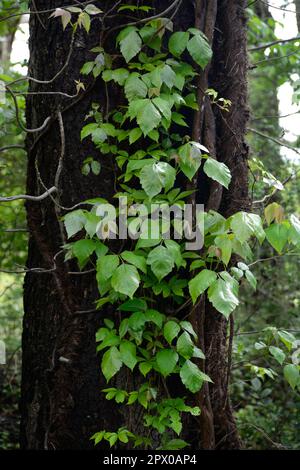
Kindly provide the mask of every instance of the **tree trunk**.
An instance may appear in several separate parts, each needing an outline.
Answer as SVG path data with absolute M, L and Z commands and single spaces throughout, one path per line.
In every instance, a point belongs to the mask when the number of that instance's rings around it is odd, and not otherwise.
M 104 312 L 79 313 L 94 309 L 94 302 L 98 297 L 94 273 L 83 275 L 68 274 L 78 269 L 73 262 L 64 263 L 60 250 L 66 239 L 57 217 L 62 214 L 49 197 L 40 203 L 27 202 L 26 206 L 30 236 L 27 268 L 40 267 L 51 270 L 56 263 L 56 271 L 40 274 L 31 272 L 26 275 L 24 290 L 24 310 L 22 391 L 21 408 L 22 413 L 21 442 L 23 448 L 32 449 L 90 448 L 89 438 L 96 431 L 120 427 L 131 418 L 120 407 L 104 400 L 100 390 L 105 387 L 95 346 L 95 334 Z M 221 211 L 227 216 L 248 206 L 247 177 L 247 148 L 244 142 L 245 127 L 248 116 L 246 76 L 247 70 L 246 35 L 244 12 L 246 4 L 245 0 L 211 0 L 194 2 L 187 0 L 178 11 L 174 21 L 176 30 L 199 24 L 213 44 L 214 57 L 209 73 L 202 74 L 200 80 L 207 86 L 215 88 L 221 97 L 232 100 L 232 106 L 229 114 L 211 107 L 210 101 L 199 93 L 201 112 L 194 120 L 194 125 L 203 144 L 208 146 L 213 156 L 229 165 L 233 176 L 230 190 L 223 193 L 218 185 L 208 183 L 203 175 L 199 175 L 201 201 L 210 208 Z M 88 86 L 86 92 L 71 100 L 57 95 L 29 96 L 27 103 L 27 127 L 34 128 L 41 126 L 47 116 L 51 116 L 50 124 L 39 133 L 29 133 L 27 138 L 28 158 L 27 193 L 34 195 L 40 194 L 53 185 L 59 175 L 59 201 L 61 206 L 68 207 L 89 198 L 99 196 L 111 199 L 114 192 L 114 166 L 107 163 L 107 156 L 101 156 L 87 140 L 81 143 L 80 132 L 92 103 L 103 103 L 105 91 L 100 80 Z M 202 411 L 200 423 L 194 419 L 185 421 L 184 435 L 189 436 L 194 448 L 240 448 L 240 443 L 228 397 L 228 357 L 227 320 L 211 308 L 203 305 L 200 312 L 194 313 L 206 356 L 206 369 L 214 381 L 213 385 L 204 389 L 198 398 Z M 68 28 L 64 33 L 58 20 L 48 21 L 49 13 L 39 17 L 33 14 L 30 20 L 30 75 L 47 81 L 62 68 L 66 61 L 71 34 Z M 30 91 L 62 91 L 74 95 L 74 80 L 78 79 L 80 68 L 89 59 L 90 49 L 98 43 L 100 22 L 94 22 L 88 35 L 81 29 L 76 33 L 73 50 L 68 66 L 53 83 L 43 85 L 30 82 Z M 83 177 L 81 173 L 82 164 L 87 155 L 99 160 L 103 166 L 100 176 Z M 59 7 L 63 2 L 35 0 L 37 10 Z M 159 12 L 172 3 L 167 1 L 153 1 L 154 12 Z M 122 99 L 114 88 L 110 93 L 110 104 L 112 108 Z M 112 308 L 105 308 L 105 318 L 117 315 Z M 39 19 L 48 24 L 46 33 Z M 65 151 L 62 144 L 65 139 Z

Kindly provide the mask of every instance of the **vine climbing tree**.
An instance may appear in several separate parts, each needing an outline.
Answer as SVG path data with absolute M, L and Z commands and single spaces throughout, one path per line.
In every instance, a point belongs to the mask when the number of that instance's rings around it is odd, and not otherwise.
M 80 2 L 34 0 L 30 5 L 30 57 L 25 128 L 28 158 L 26 207 L 30 241 L 24 291 L 23 368 L 22 375 L 22 447 L 32 449 L 88 448 L 93 447 L 179 449 L 189 446 L 194 449 L 237 449 L 242 447 L 231 408 L 229 390 L 234 311 L 239 302 L 239 284 L 245 281 L 255 288 L 256 280 L 248 266 L 253 243 L 267 241 L 281 254 L 287 244 L 293 246 L 299 242 L 300 225 L 297 219 L 284 220 L 277 204 L 268 206 L 264 219 L 252 212 L 248 192 L 248 149 L 244 139 L 249 115 L 247 100 L 247 57 L 245 0 L 188 0 L 133 2 L 106 1 Z M 186 250 L 184 241 L 161 236 L 126 240 L 108 236 L 115 231 L 114 223 L 101 208 L 103 204 L 112 209 L 126 196 L 131 231 L 146 232 L 153 204 L 174 205 L 178 207 L 204 205 L 203 226 L 204 245 L 192 251 Z M 146 220 L 129 210 L 133 204 L 143 204 L 147 211 Z M 15 104 L 18 118 L 17 83 L 5 86 Z M 163 226 L 165 220 L 161 215 L 157 223 Z M 195 214 L 193 228 L 200 222 Z

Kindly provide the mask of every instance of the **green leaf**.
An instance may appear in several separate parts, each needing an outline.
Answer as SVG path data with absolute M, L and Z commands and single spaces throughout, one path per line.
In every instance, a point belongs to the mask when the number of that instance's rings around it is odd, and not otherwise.
M 124 264 L 117 268 L 113 275 L 111 280 L 111 284 L 114 290 L 119 293 L 124 294 L 132 298 L 134 294 L 139 287 L 140 279 L 138 272 L 135 266 Z
M 104 353 L 101 364 L 101 369 L 105 377 L 107 382 L 119 371 L 122 366 L 122 361 L 120 353 L 116 346 L 114 346 Z
M 90 4 L 86 6 L 84 10 L 90 15 L 94 15 L 102 13 L 102 9 L 101 11 L 99 8 L 92 4 Z
M 157 127 L 161 121 L 162 116 L 158 110 L 154 105 L 151 100 L 144 99 L 143 101 L 144 103 L 144 107 L 141 103 L 141 107 L 139 107 L 137 114 L 137 121 L 144 135 L 148 135 L 151 131 Z
M 90 61 L 91 62 L 86 62 L 83 66 L 80 71 L 80 73 L 84 75 L 88 75 L 93 69 L 95 65 L 95 63 Z
M 86 239 L 84 240 L 80 240 L 76 242 L 72 245 L 72 250 L 75 256 L 78 260 L 80 268 L 81 267 L 83 267 L 86 263 L 94 251 L 96 247 L 94 240 Z
M 175 169 L 172 166 L 165 162 L 159 162 L 157 163 L 152 163 L 143 167 L 141 171 L 139 176 L 141 184 L 143 188 L 149 197 L 153 197 L 159 193 L 164 187 L 168 191 L 174 184 L 176 173 Z
M 111 70 L 104 70 L 102 74 L 102 79 L 106 82 L 110 82 L 108 81 L 113 80 L 116 82 L 121 86 L 123 86 L 129 75 L 129 73 L 127 69 L 123 68 L 117 68 L 119 69 Z
M 239 303 L 238 296 L 237 298 L 238 285 L 237 281 L 233 278 L 226 280 L 218 278 L 209 288 L 208 291 L 208 297 L 213 306 L 227 318 L 235 309 Z
M 178 339 L 176 347 L 177 351 L 180 355 L 186 359 L 190 359 L 193 355 L 194 351 L 194 344 L 190 336 L 187 332 L 183 332 Z
M 256 290 L 257 284 L 257 280 L 251 271 L 249 269 L 245 271 L 245 276 L 251 286 L 254 290 Z
M 160 282 L 165 276 L 171 272 L 174 266 L 174 260 L 168 249 L 162 246 L 158 246 L 152 250 L 149 254 L 147 260 L 147 264 L 151 265 L 151 269 Z
M 179 439 L 172 439 L 166 443 L 160 448 L 163 450 L 180 450 L 190 445 L 186 441 Z
M 243 243 L 247 241 L 251 236 L 256 236 L 260 243 L 262 243 L 265 237 L 265 232 L 264 232 L 261 219 L 259 215 L 245 212 L 238 212 L 232 216 L 231 221 L 231 228 L 236 237 L 239 242 Z
M 127 311 L 132 312 L 145 311 L 147 308 L 147 304 L 145 300 L 139 298 L 135 298 L 137 299 L 128 300 L 122 304 L 119 308 L 120 311 Z
M 293 213 L 290 217 L 290 222 L 291 226 L 289 234 L 289 237 L 290 241 L 296 245 L 300 243 L 300 221 Z
M 205 163 L 203 169 L 207 176 L 216 181 L 223 186 L 228 189 L 231 179 L 231 174 L 229 168 L 223 163 L 216 160 L 212 158 L 208 158 Z
M 166 349 L 159 351 L 156 355 L 156 362 L 159 370 L 164 377 L 165 377 L 173 372 L 177 363 L 178 359 L 178 355 L 174 350 L 170 349 Z
M 212 57 L 212 51 L 210 46 L 206 38 L 200 30 L 193 38 L 189 40 L 187 44 L 187 48 L 194 61 L 204 70 L 207 65 L 210 61 Z
M 99 128 L 99 124 L 97 123 L 89 123 L 82 128 L 81 133 L 81 140 L 82 140 L 93 133 L 93 132 Z
M 280 365 L 282 365 L 284 361 L 286 356 L 284 352 L 279 348 L 274 346 L 270 346 L 269 349 L 269 350 L 272 355 Z
M 216 273 L 215 272 L 210 270 L 204 269 L 192 279 L 189 283 L 189 291 L 192 298 L 194 304 L 200 295 L 210 286 L 216 281 L 217 277 Z
M 84 213 L 82 210 L 78 210 L 69 213 L 64 216 L 63 221 L 64 219 L 64 224 L 67 232 L 68 238 L 70 238 L 77 233 L 82 230 L 86 222 L 86 218 Z
M 97 279 L 98 283 L 101 283 L 106 281 L 111 278 L 111 277 L 119 265 L 119 257 L 116 255 L 106 255 L 98 259 L 97 264 Z
M 187 46 L 188 41 L 190 36 L 188 32 L 174 32 L 176 33 L 172 34 L 169 40 L 168 47 L 171 54 L 177 57 L 180 57 L 182 53 L 183 53 Z
M 130 145 L 131 145 L 137 141 L 142 135 L 142 132 L 140 128 L 135 128 L 131 130 L 129 134 L 129 141 Z
M 282 224 L 273 224 L 265 230 L 267 240 L 276 251 L 281 255 L 282 251 L 288 240 L 289 232 L 289 230 L 286 225 Z
M 207 375 L 200 371 L 200 370 L 194 363 L 189 360 L 187 360 L 184 364 L 180 371 L 180 377 L 183 383 L 187 389 L 193 393 L 198 392 L 201 388 L 204 381 L 212 381 Z
M 178 336 L 178 334 L 180 331 L 180 327 L 176 321 L 170 320 L 164 325 L 163 334 L 168 343 L 171 344 L 174 338 Z
M 129 341 L 122 341 L 120 345 L 120 352 L 122 360 L 122 361 L 129 369 L 133 370 L 138 361 L 137 362 L 136 351 L 136 345 Z
M 98 161 L 94 160 L 91 163 L 91 169 L 93 174 L 97 176 L 98 175 L 100 174 L 101 169 L 101 165 Z
M 147 321 L 152 322 L 156 325 L 161 329 L 165 316 L 156 310 L 152 309 L 150 309 L 145 312 L 145 317 Z
M 294 364 L 289 364 L 285 366 L 283 370 L 284 372 L 284 376 L 287 381 L 292 388 L 294 390 L 299 384 L 300 379 L 299 366 L 298 366 Z
M 190 143 L 188 143 L 178 148 L 179 160 L 179 165 L 182 172 L 191 180 L 198 170 L 201 164 L 202 158 L 200 149 Z
M 135 266 L 139 269 L 144 273 L 146 274 L 147 270 L 146 259 L 145 260 L 144 256 L 136 255 L 135 253 L 128 251 L 124 251 L 121 255 L 124 260 L 131 264 Z
M 180 326 L 191 335 L 195 338 L 193 339 L 197 339 L 197 335 L 192 325 L 189 321 L 184 320 L 180 322 Z
M 83 26 L 87 33 L 90 31 L 91 21 L 90 17 L 88 13 L 87 13 L 84 12 L 80 14 L 80 18 Z
M 222 235 L 224 236 L 220 236 L 216 237 L 215 242 L 214 242 L 217 247 L 221 249 L 221 255 L 220 257 L 223 263 L 226 265 L 228 264 L 231 258 L 232 252 L 232 242 L 230 238 L 226 235 Z
M 166 65 L 163 66 L 160 71 L 160 76 L 163 83 L 170 89 L 173 87 L 176 80 L 176 74 L 170 66 L 166 64 Z
M 148 89 L 145 83 L 140 79 L 140 75 L 138 73 L 134 72 L 135 73 L 130 74 L 125 83 L 124 92 L 125 90 L 125 95 L 129 102 L 130 101 L 131 101 L 138 98 L 142 98 L 146 97 L 148 90 Z
M 120 40 L 120 50 L 127 63 L 134 57 L 139 53 L 142 47 L 142 40 L 140 36 L 137 31 L 134 29 L 130 31 Z M 123 29 L 122 33 L 125 34 Z
M 143 362 L 139 364 L 139 369 L 143 376 L 146 377 L 146 376 L 150 371 L 152 369 L 152 365 L 151 364 L 146 362 Z

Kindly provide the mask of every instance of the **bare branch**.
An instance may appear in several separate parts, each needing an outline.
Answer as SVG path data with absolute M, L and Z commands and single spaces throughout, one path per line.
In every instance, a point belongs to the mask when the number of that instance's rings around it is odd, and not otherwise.
M 46 198 L 52 194 L 52 193 L 57 192 L 57 188 L 54 186 L 53 186 L 42 194 L 38 196 L 24 195 L 20 195 L 5 197 L 0 197 L 0 202 L 8 202 L 16 200 L 27 200 L 31 201 L 38 202 Z
M 15 144 L 11 145 L 8 145 L 0 148 L 0 152 L 2 152 L 12 149 L 19 149 L 26 150 L 24 146 L 22 145 Z
M 300 41 L 300 36 L 298 36 L 293 38 L 282 40 L 281 39 L 277 40 L 264 44 L 259 45 L 248 49 L 249 52 L 252 52 L 265 49 L 273 46 L 279 44 L 283 44 L 293 42 Z
M 300 151 L 291 145 L 290 145 L 286 142 L 271 136 L 260 131 L 256 129 L 250 128 L 246 129 L 250 132 L 252 132 L 262 137 L 272 141 L 277 144 L 281 146 L 285 147 L 293 151 L 299 155 L 300 155 Z

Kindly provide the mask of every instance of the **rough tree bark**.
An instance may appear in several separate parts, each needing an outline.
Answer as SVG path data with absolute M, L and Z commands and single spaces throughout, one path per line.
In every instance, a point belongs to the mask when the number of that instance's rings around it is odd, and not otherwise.
M 24 287 L 24 316 L 23 349 L 21 446 L 28 449 L 90 448 L 90 434 L 101 429 L 115 429 L 131 418 L 123 411 L 104 400 L 100 391 L 105 385 L 100 373 L 99 360 L 96 355 L 94 335 L 104 314 L 78 312 L 93 309 L 93 301 L 98 297 L 93 274 L 81 275 L 67 274 L 77 270 L 73 262 L 63 263 L 63 256 L 57 255 L 55 271 L 43 274 L 27 273 Z M 247 72 L 246 31 L 244 12 L 246 4 L 245 0 L 185 0 L 174 18 L 175 29 L 185 29 L 195 24 L 205 31 L 213 45 L 214 57 L 209 72 L 202 74 L 199 80 L 206 86 L 214 87 L 222 97 L 232 100 L 231 112 L 225 114 L 217 108 L 213 109 L 199 87 L 200 114 L 194 118 L 194 127 L 204 145 L 208 146 L 214 156 L 229 166 L 233 176 L 230 191 L 222 192 L 219 186 L 211 184 L 200 174 L 198 178 L 200 201 L 227 215 L 248 207 L 247 178 L 247 148 L 244 142 L 245 128 L 248 117 L 246 76 Z M 111 199 L 115 168 L 86 141 L 81 145 L 80 132 L 92 102 L 104 103 L 104 91 L 100 81 L 95 81 L 80 98 L 69 100 L 60 96 L 29 96 L 27 103 L 27 128 L 39 127 L 47 116 L 51 115 L 51 124 L 40 133 L 30 133 L 27 139 L 28 161 L 27 192 L 34 195 L 44 192 L 44 186 L 51 187 L 57 177 L 57 168 L 61 160 L 62 166 L 59 182 L 59 201 L 62 206 L 69 207 L 87 198 L 99 196 Z M 230 344 L 226 319 L 205 304 L 193 314 L 207 359 L 205 366 L 215 383 L 203 390 L 198 397 L 202 410 L 201 421 L 186 420 L 184 432 L 196 448 L 239 448 L 241 444 L 237 432 L 229 400 L 228 389 Z M 66 63 L 71 32 L 63 32 L 59 21 L 46 21 L 49 15 L 31 16 L 30 23 L 30 49 L 31 53 L 29 75 L 48 81 Z M 26 203 L 30 234 L 28 267 L 52 268 L 54 256 L 60 251 L 65 239 L 57 219 L 58 211 L 51 199 L 38 203 Z M 98 42 L 100 23 L 95 21 L 88 36 L 81 30 L 76 33 L 72 55 L 67 68 L 53 83 L 41 85 L 30 82 L 31 91 L 58 90 L 74 94 L 74 79 L 78 79 L 80 67 L 89 59 L 90 50 Z M 81 173 L 82 162 L 88 154 L 100 160 L 103 166 L 100 177 L 95 176 L 83 177 Z M 70 2 L 35 0 L 38 10 L 66 5 Z M 152 1 L 155 12 L 162 11 L 171 1 Z M 114 107 L 120 101 L 117 90 L 111 90 L 110 106 Z M 113 309 L 106 309 L 105 316 L 115 316 Z M 62 154 L 62 138 L 65 138 L 65 149 Z M 47 24 L 46 32 L 40 19 Z

